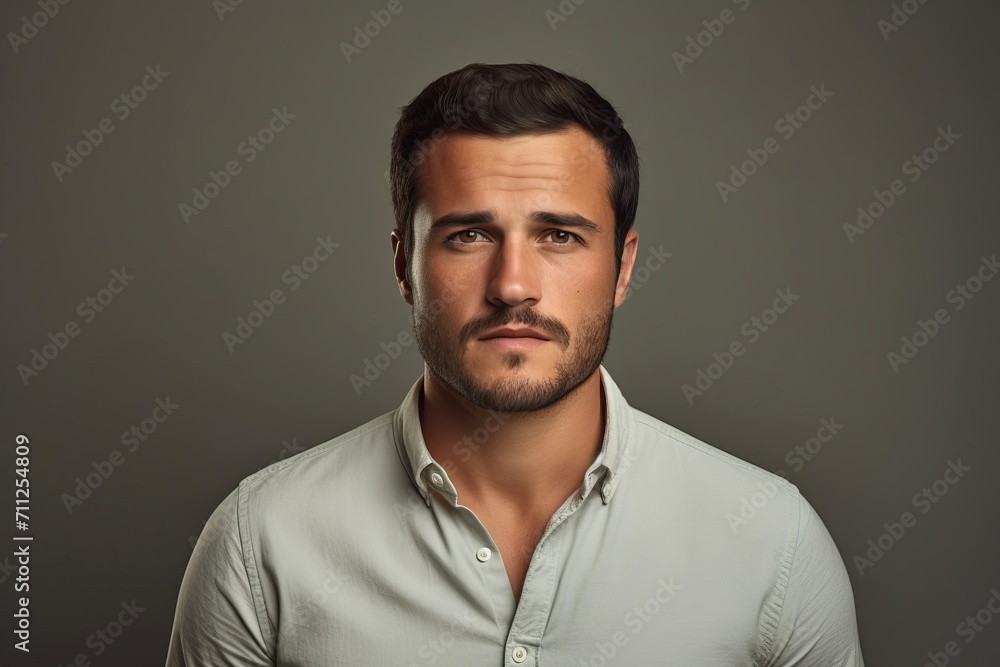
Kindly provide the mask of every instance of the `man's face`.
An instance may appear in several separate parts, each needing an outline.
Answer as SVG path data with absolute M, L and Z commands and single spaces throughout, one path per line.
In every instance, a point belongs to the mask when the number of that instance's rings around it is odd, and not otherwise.
M 561 132 L 500 138 L 470 135 L 447 135 L 433 147 L 421 168 L 421 201 L 414 220 L 414 251 L 411 263 L 412 286 L 405 278 L 405 261 L 398 232 L 393 232 L 396 272 L 404 298 L 413 305 L 412 322 L 418 347 L 429 369 L 450 388 L 475 406 L 502 412 L 533 411 L 552 405 L 597 371 L 608 345 L 614 309 L 624 301 L 639 236 L 633 229 L 627 238 L 619 279 L 615 280 L 614 214 L 607 197 L 608 171 L 600 144 L 578 126 Z M 533 337 L 495 337 L 499 328 L 534 329 L 544 340 Z

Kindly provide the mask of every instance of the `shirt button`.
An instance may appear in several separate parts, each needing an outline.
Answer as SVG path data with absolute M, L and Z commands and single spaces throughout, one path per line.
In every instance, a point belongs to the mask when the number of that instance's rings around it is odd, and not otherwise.
M 443 486 L 443 479 L 441 475 L 434 471 L 431 475 L 431 481 L 433 485 L 439 488 Z
M 490 560 L 491 556 L 491 551 L 488 547 L 483 547 L 477 551 L 476 555 L 478 560 L 482 562 L 486 562 Z
M 602 488 L 602 496 L 604 500 L 608 500 L 610 496 L 610 486 L 606 484 Z
M 527 657 L 527 651 L 523 646 L 518 646 L 513 649 L 512 654 L 512 658 L 516 663 L 520 663 L 524 662 Z

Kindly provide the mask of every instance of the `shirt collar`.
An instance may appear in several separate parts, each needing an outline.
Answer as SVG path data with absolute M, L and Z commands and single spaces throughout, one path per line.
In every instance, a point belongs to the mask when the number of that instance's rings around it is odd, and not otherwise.
M 635 428 L 630 407 L 606 369 L 599 366 L 606 406 L 605 432 L 601 450 L 585 474 L 581 488 L 582 498 L 586 497 L 602 477 L 601 496 L 604 504 L 608 504 L 620 481 L 622 473 L 628 468 L 633 459 L 632 451 Z M 426 502 L 430 507 L 432 486 L 455 502 L 458 496 L 445 468 L 430 455 L 423 438 L 419 417 L 419 402 L 423 389 L 423 374 L 414 383 L 393 417 L 393 431 L 396 448 L 407 472 Z M 491 417 L 484 422 L 482 440 L 502 425 L 505 415 L 491 411 Z M 457 453 L 466 445 L 456 443 Z M 475 446 L 475 441 L 471 438 L 468 445 Z

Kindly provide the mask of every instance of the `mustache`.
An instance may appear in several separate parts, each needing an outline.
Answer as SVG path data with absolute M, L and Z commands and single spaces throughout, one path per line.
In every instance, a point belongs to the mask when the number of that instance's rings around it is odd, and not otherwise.
M 537 312 L 530 310 L 505 309 L 485 317 L 474 319 L 464 325 L 459 335 L 460 341 L 464 343 L 484 332 L 497 328 L 507 326 L 518 327 L 530 327 L 548 336 L 551 340 L 565 346 L 569 343 L 569 330 L 559 321 L 540 316 Z

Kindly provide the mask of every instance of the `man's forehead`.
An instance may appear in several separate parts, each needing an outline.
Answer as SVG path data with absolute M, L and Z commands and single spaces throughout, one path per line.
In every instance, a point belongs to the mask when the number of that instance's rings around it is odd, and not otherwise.
M 479 208 L 477 200 L 483 194 L 497 195 L 505 193 L 518 199 L 518 208 L 536 209 L 554 201 L 570 202 L 588 208 L 591 216 L 600 219 L 612 214 L 607 198 L 608 172 L 604 154 L 598 141 L 578 125 L 563 130 L 541 134 L 526 134 L 502 137 L 467 134 L 444 135 L 430 153 L 421 170 L 421 208 L 423 213 L 439 215 L 452 208 Z

